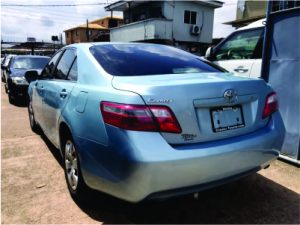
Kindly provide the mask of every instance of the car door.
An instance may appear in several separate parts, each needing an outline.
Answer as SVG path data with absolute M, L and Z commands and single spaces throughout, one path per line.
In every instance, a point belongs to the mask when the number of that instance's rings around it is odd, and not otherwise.
M 72 70 L 72 68 L 77 67 L 76 53 L 76 49 L 72 48 L 67 48 L 64 52 L 58 63 L 51 79 L 44 82 L 43 112 L 44 122 L 46 129 L 44 130 L 48 138 L 54 143 L 58 144 L 57 136 L 58 128 L 58 121 L 61 114 L 69 98 L 71 92 L 75 84 L 74 80 L 69 80 L 68 76 Z
M 218 65 L 237 75 L 242 76 L 250 77 L 251 76 L 256 77 L 260 77 L 260 66 L 258 69 L 259 64 L 255 63 L 259 59 L 261 62 L 262 42 L 263 44 L 264 27 L 259 28 L 237 31 L 231 35 L 213 50 L 213 62 Z
M 31 98 L 35 119 L 39 124 L 42 128 L 44 130 L 46 129 L 45 124 L 44 126 L 43 107 L 44 89 L 45 83 L 47 80 L 52 79 L 52 74 L 53 74 L 57 64 L 63 52 L 64 51 L 58 51 L 52 58 L 47 65 L 46 65 L 38 79 L 34 84 L 32 88 L 32 100 Z

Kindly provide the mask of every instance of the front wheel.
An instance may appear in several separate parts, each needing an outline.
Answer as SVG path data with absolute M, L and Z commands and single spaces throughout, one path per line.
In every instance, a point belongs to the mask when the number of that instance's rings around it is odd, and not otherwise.
M 28 111 L 30 126 L 32 131 L 36 133 L 40 133 L 40 128 L 38 124 L 37 124 L 35 119 L 33 110 L 32 106 L 32 102 L 30 100 L 28 106 Z
M 69 191 L 72 197 L 76 200 L 81 200 L 86 193 L 87 195 L 88 188 L 85 183 L 82 176 L 80 166 L 80 164 L 76 148 L 72 139 L 72 138 L 68 137 L 65 142 L 64 147 L 64 164 L 65 176 Z
M 8 91 L 8 99 L 10 104 L 14 104 L 16 103 L 15 99 L 16 101 L 16 97 L 13 95 L 12 94 L 12 93 Z

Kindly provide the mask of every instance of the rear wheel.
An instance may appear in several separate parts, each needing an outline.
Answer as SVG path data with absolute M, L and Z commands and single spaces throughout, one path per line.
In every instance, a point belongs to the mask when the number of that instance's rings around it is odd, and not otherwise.
M 88 191 L 89 190 L 84 181 L 82 176 L 79 159 L 78 156 L 77 151 L 72 138 L 71 135 L 68 135 L 64 142 L 63 146 L 64 152 L 64 164 L 65 176 L 68 188 L 71 195 L 75 200 L 83 200 L 84 195 L 86 195 Z

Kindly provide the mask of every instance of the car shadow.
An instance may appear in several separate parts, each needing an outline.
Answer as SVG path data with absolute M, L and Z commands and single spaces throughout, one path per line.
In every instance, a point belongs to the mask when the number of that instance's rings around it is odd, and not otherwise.
M 211 223 L 216 224 L 241 223 L 273 223 L 300 223 L 300 195 L 266 178 L 259 174 L 255 174 L 235 182 L 212 189 L 198 193 L 196 200 L 193 195 L 188 195 L 169 199 L 162 201 L 147 201 L 136 204 L 132 204 L 110 197 L 101 195 L 100 193 L 95 193 L 93 197 L 83 203 L 77 203 L 80 208 L 91 217 L 97 221 L 101 221 L 107 224 L 116 223 L 137 223 L 176 224 Z
M 50 151 L 50 152 L 57 161 L 62 168 L 63 169 L 64 167 L 62 158 L 60 152 L 50 141 L 40 129 L 39 131 L 40 135 L 42 139 L 47 146 Z
M 268 223 L 273 224 L 278 223 L 283 224 L 287 224 L 291 223 L 296 224 L 300 224 L 300 195 L 277 183 L 257 173 L 240 180 L 205 191 L 199 192 L 197 198 L 193 195 L 188 195 L 157 201 L 149 200 L 134 204 L 109 196 L 97 191 L 92 191 L 86 196 L 84 201 L 75 201 L 79 208 L 94 220 L 108 224 L 114 223 L 119 224 L 145 223 L 150 224 L 190 224 L 199 223 L 227 224 L 231 223 L 248 224 Z M 45 135 L 40 135 L 55 158 L 63 169 L 63 161 L 57 148 L 49 141 Z
M 21 98 L 16 98 L 9 100 L 9 102 L 10 104 L 15 106 L 18 107 L 27 107 L 29 102 L 28 98 L 23 97 Z

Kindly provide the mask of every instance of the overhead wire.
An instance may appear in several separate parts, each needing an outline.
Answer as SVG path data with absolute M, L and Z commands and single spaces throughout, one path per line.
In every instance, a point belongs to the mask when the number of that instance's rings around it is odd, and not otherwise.
M 27 10 L 26 11 L 26 15 L 33 16 L 39 15 L 42 13 L 45 17 L 49 17 L 55 20 L 59 18 L 63 19 L 65 21 L 68 19 L 79 21 L 80 20 L 95 17 L 99 17 L 99 14 L 90 14 L 86 15 L 82 14 L 78 14 L 74 15 L 74 12 L 60 11 L 54 10 L 56 11 L 48 10 L 41 10 L 29 9 Z M 25 14 L 16 14 L 21 11 L 19 10 L 21 9 L 13 8 L 6 8 L 8 9 L 3 12 L 2 10 L 2 15 L 3 17 L 8 15 L 13 14 L 14 17 L 16 17 L 24 15 Z
M 106 5 L 111 3 L 105 2 L 97 2 L 95 3 L 82 3 L 64 4 L 19 4 L 3 3 L 2 2 L 1 7 L 34 7 L 68 7 L 85 6 L 89 6 L 102 5 Z

